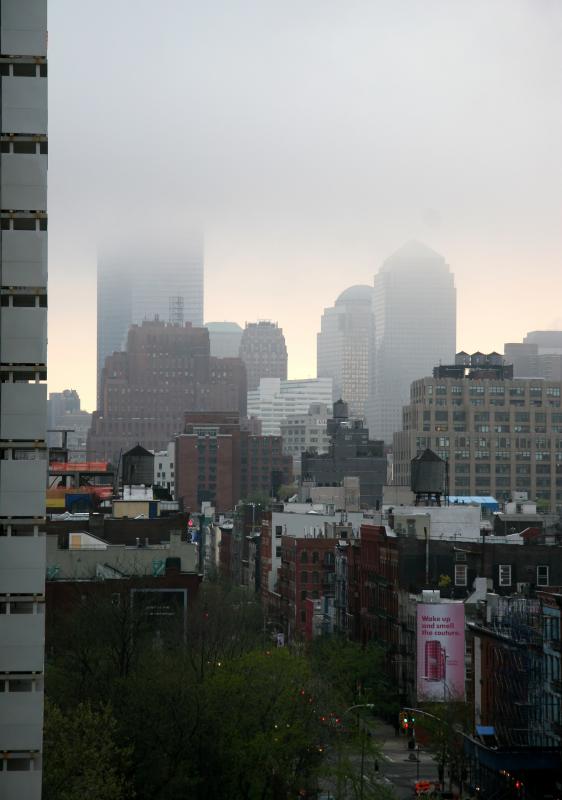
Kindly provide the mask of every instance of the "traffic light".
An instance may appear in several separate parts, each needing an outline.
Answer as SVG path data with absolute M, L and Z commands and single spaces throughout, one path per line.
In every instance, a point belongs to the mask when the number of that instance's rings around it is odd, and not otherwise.
M 413 713 L 406 710 L 401 710 L 399 713 L 399 725 L 402 729 L 406 731 L 413 730 L 416 721 L 415 716 Z

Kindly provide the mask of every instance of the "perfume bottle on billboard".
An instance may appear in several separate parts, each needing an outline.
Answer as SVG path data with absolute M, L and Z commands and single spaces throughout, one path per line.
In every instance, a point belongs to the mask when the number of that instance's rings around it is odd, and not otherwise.
M 425 644 L 425 677 L 430 681 L 443 681 L 446 677 L 446 655 L 445 650 L 438 640 L 428 640 Z

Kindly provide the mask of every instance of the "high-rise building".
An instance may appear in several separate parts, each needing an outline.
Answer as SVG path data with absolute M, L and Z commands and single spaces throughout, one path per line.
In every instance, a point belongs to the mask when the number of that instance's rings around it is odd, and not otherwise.
M 190 322 L 195 326 L 203 325 L 204 281 L 204 261 L 202 244 L 195 241 L 178 254 L 166 254 L 165 249 L 154 255 L 129 253 L 105 254 L 98 259 L 97 296 L 97 356 L 98 406 L 101 399 L 101 373 L 107 356 L 124 349 L 131 324 L 141 325 L 142 321 L 156 319 L 181 325 L 185 322 Z
M 456 341 L 456 292 L 453 275 L 443 257 L 423 244 L 412 241 L 402 247 L 385 261 L 374 280 L 374 302 L 375 332 L 374 365 L 367 412 L 368 427 L 373 438 L 382 439 L 388 444 L 392 442 L 393 433 L 401 428 L 401 409 L 408 402 L 410 385 L 413 380 L 429 374 L 436 363 L 451 363 L 454 357 Z
M 394 484 L 409 486 L 411 459 L 429 448 L 448 464 L 448 495 L 491 495 L 499 499 L 513 496 L 513 492 L 524 492 L 543 507 L 554 511 L 562 509 L 562 435 L 561 382 L 541 379 L 513 378 L 512 366 L 503 364 L 503 357 L 494 353 L 487 356 L 477 352 L 471 356 L 463 353 L 457 355 L 456 364 L 436 367 L 432 377 L 426 377 L 412 382 L 410 402 L 403 410 L 403 429 L 394 435 L 393 458 Z
M 333 381 L 335 400 L 342 399 L 348 404 L 350 415 L 356 417 L 364 417 L 369 388 L 369 371 L 372 354 L 374 329 L 373 302 L 373 288 L 365 285 L 357 285 L 349 288 L 340 294 L 332 308 L 325 309 L 321 322 L 321 330 L 317 337 L 317 377 L 330 377 Z
M 0 449 L 0 797 L 6 800 L 41 798 L 44 646 L 44 607 L 46 556 L 44 526 L 47 471 L 46 430 L 47 266 L 47 0 L 2 0 L 0 10 L 0 133 L 1 145 L 0 194 L 1 237 L 0 260 Z
M 236 322 L 210 322 L 205 325 L 209 332 L 211 355 L 217 357 L 238 357 L 243 330 Z
M 293 380 L 281 380 L 277 378 L 262 378 L 257 389 L 253 391 L 249 391 L 247 403 L 248 417 L 254 417 L 260 420 L 263 434 L 275 436 L 281 435 L 281 423 L 291 415 L 307 415 L 312 404 L 332 405 L 332 397 L 333 391 L 331 378 L 324 378 Z
M 527 334 L 521 343 L 506 343 L 504 349 L 506 360 L 513 364 L 515 377 L 540 377 L 550 380 L 562 380 L 562 331 L 555 330 L 551 331 L 534 331 Z
M 245 416 L 246 406 L 246 376 L 243 362 L 237 358 L 216 359 L 210 356 L 209 335 L 207 329 L 195 327 L 188 323 L 181 326 L 168 324 L 162 321 L 147 321 L 129 328 L 126 352 L 119 352 L 107 357 L 102 374 L 102 404 L 92 416 L 92 425 L 88 438 L 89 458 L 117 461 L 120 453 L 139 443 L 150 450 L 163 450 L 170 440 L 183 429 L 184 414 L 188 411 L 234 411 Z
M 282 329 L 275 323 L 263 320 L 253 323 L 247 323 L 241 338 L 239 354 L 246 366 L 248 386 L 248 390 L 252 391 L 258 388 L 261 378 L 278 378 L 282 380 L 287 380 L 287 349 Z

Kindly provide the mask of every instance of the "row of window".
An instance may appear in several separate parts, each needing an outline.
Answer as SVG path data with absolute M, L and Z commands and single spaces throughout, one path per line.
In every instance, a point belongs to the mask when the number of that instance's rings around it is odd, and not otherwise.
M 39 218 L 21 217 L 7 217 L 3 216 L 0 220 L 0 230 L 5 231 L 47 231 L 47 219 L 44 217 Z
M 512 565 L 508 564 L 506 565 L 499 565 L 498 570 L 498 585 L 501 587 L 512 587 Z M 455 586 L 462 587 L 467 587 L 467 576 L 468 568 L 466 564 L 455 564 L 454 571 L 454 580 Z M 545 587 L 549 586 L 549 565 L 537 565 L 536 570 L 536 585 L 540 587 Z

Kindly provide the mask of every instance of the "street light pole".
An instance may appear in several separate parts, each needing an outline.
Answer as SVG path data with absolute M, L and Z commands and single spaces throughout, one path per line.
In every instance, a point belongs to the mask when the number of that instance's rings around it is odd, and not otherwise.
M 364 768 L 365 746 L 365 733 L 364 729 L 361 729 L 362 738 L 361 739 L 361 768 L 360 775 L 360 800 L 363 800 L 364 794 Z M 363 704 L 356 704 L 351 706 L 342 713 L 342 721 L 344 716 L 354 710 L 363 708 L 374 709 L 374 704 L 370 703 Z M 339 754 L 338 787 L 338 800 L 341 800 L 341 748 Z M 359 721 L 360 717 L 358 712 L 357 717 L 357 723 L 359 728 Z

